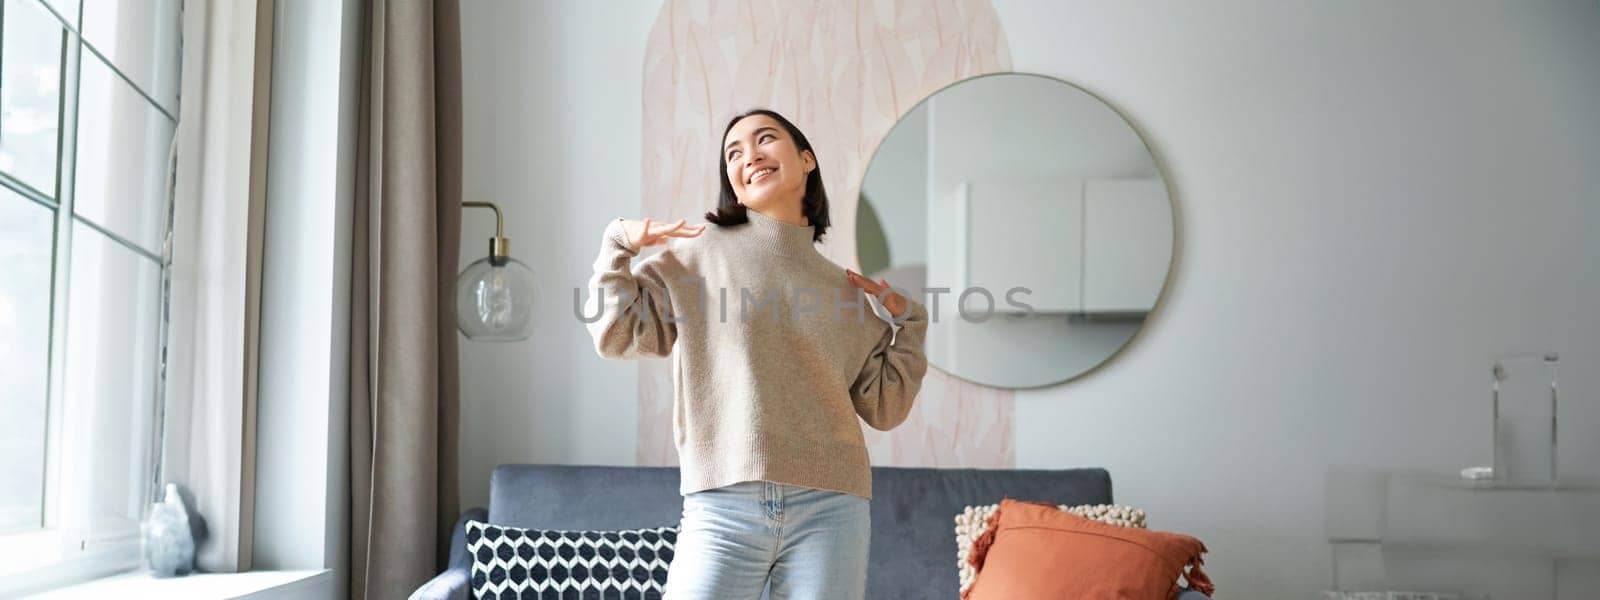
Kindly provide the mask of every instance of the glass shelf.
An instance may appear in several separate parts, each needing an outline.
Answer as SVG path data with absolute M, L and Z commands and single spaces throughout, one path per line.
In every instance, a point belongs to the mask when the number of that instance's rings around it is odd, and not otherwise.
M 1536 485 L 1466 480 L 1444 474 L 1389 473 L 1362 479 L 1349 479 L 1344 482 L 1363 489 L 1341 491 L 1339 504 L 1329 507 L 1340 514 L 1330 516 L 1326 539 L 1333 544 L 1376 544 L 1387 547 L 1409 546 L 1496 549 L 1524 555 L 1580 560 L 1600 560 L 1600 486 L 1591 481 Z
M 1452 489 L 1492 491 L 1546 491 L 1562 493 L 1593 493 L 1600 494 L 1600 482 L 1558 482 L 1551 484 L 1508 482 L 1489 480 L 1472 480 L 1442 475 L 1436 476 L 1409 476 L 1400 478 L 1423 486 Z

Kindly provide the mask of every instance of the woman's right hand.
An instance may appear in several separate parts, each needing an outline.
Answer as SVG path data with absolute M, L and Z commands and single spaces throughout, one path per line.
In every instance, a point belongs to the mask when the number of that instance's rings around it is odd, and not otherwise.
M 665 244 L 668 238 L 674 237 L 687 238 L 696 237 L 704 231 L 704 225 L 687 225 L 685 219 L 680 219 L 673 223 L 665 223 L 654 222 L 648 218 L 640 220 L 623 220 L 624 231 L 628 241 L 636 248 L 641 249 L 650 246 Z

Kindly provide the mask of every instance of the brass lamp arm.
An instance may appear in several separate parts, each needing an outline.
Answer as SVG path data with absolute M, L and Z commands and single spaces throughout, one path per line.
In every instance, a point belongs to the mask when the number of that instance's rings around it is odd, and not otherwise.
M 490 239 L 490 248 L 489 255 L 493 263 L 500 264 L 509 258 L 509 239 L 503 236 L 503 219 L 501 211 L 493 202 L 466 201 L 462 203 L 462 207 L 475 208 L 488 208 L 494 210 L 496 221 L 496 235 Z

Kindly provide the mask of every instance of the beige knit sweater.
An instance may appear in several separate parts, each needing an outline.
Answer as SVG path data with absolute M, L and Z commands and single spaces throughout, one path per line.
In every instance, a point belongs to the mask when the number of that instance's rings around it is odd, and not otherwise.
M 906 420 L 926 370 L 924 342 L 928 319 L 924 305 L 910 298 L 897 328 L 876 300 L 849 283 L 845 270 L 816 251 L 812 227 L 784 223 L 749 209 L 749 223 L 725 227 L 710 224 L 695 238 L 670 238 L 666 248 L 629 266 L 638 251 L 628 241 L 619 218 L 606 227 L 582 315 L 600 356 L 608 358 L 673 357 L 674 430 L 681 471 L 681 494 L 747 481 L 762 480 L 871 497 L 871 469 L 858 416 L 876 429 L 889 430 Z

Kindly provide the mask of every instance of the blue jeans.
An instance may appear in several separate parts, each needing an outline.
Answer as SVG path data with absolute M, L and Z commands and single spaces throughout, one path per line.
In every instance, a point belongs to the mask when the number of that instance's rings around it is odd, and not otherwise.
M 772 600 L 860 600 L 865 596 L 870 529 L 870 500 L 850 494 L 761 481 L 749 481 L 685 495 L 682 522 L 665 588 L 664 600 L 757 600 L 769 583 Z

